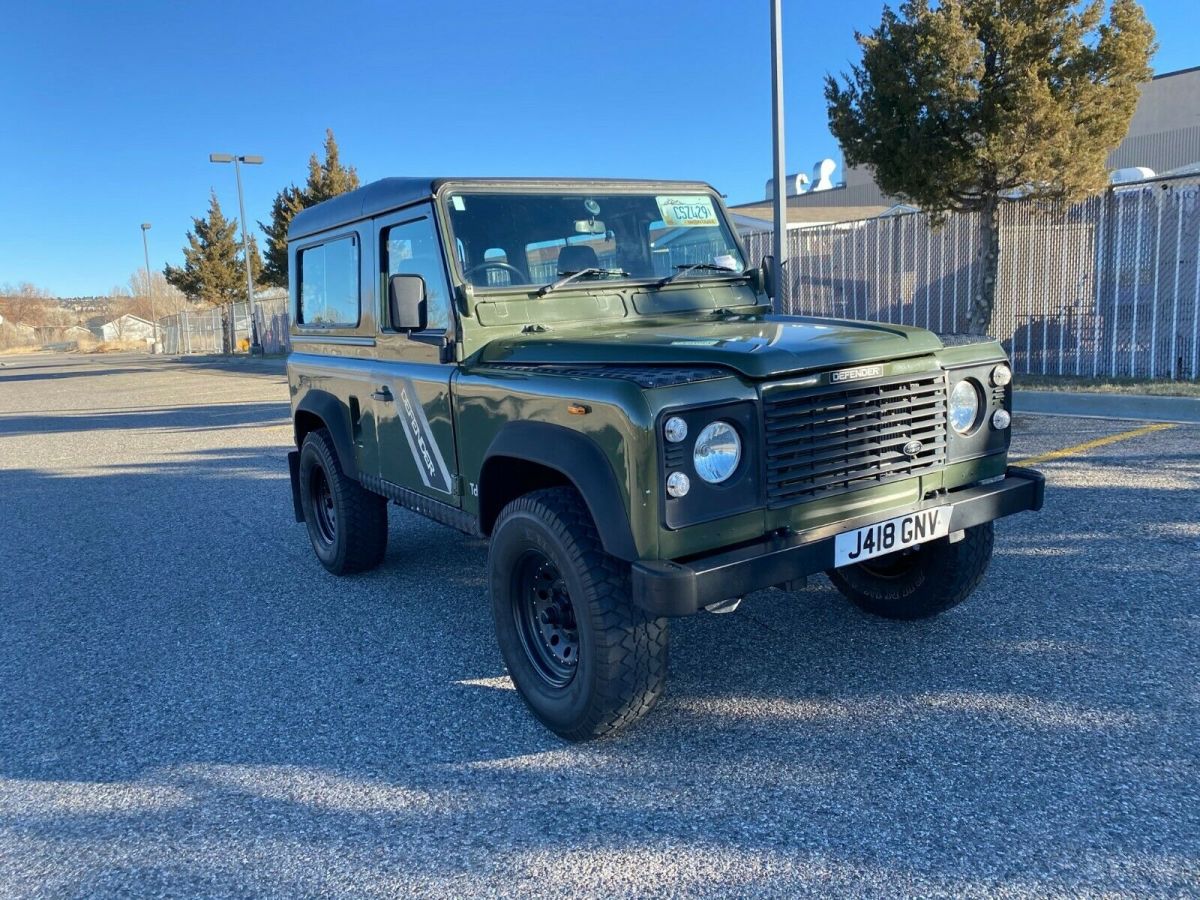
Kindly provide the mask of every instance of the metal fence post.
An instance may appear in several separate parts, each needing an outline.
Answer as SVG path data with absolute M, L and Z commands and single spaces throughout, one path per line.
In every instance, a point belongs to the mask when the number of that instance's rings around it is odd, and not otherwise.
M 1177 209 L 1177 225 L 1175 243 L 1174 281 L 1172 295 L 1173 300 L 1170 360 L 1170 380 L 1175 380 L 1177 373 L 1177 349 L 1180 271 L 1182 267 L 1183 211 L 1183 198 L 1181 194 L 1173 191 L 1172 195 Z
M 1144 216 L 1143 201 L 1145 191 L 1141 190 L 1138 194 L 1137 215 L 1137 224 L 1135 242 L 1135 258 L 1131 334 L 1130 345 L 1130 377 L 1135 377 L 1136 367 L 1136 354 L 1139 306 L 1141 282 L 1142 253 Z
M 1118 306 L 1121 286 L 1120 282 L 1125 238 L 1123 224 L 1125 204 L 1122 195 L 1114 193 L 1114 201 L 1117 207 L 1116 220 L 1116 228 L 1117 236 L 1115 252 L 1114 280 L 1112 302 L 1112 318 L 1110 327 L 1112 334 L 1110 368 L 1109 377 L 1116 377 L 1116 366 L 1118 323 Z
M 1195 284 L 1193 313 L 1192 358 L 1190 375 L 1193 380 L 1200 378 L 1200 374 L 1197 370 L 1197 364 L 1200 359 L 1200 233 L 1198 233 L 1197 240 L 1195 271 Z
M 968 233 L 966 278 L 967 282 L 967 304 L 969 309 L 974 297 L 973 267 L 974 244 L 973 240 L 978 227 L 976 214 L 965 213 Z M 957 317 L 954 323 L 954 328 L 957 329 Z
M 1112 194 L 1110 190 L 1104 194 L 1098 205 L 1099 224 L 1093 257 L 1095 261 L 1094 280 L 1095 279 L 1093 313 L 1094 325 L 1093 348 L 1093 365 L 1092 378 L 1098 377 L 1098 356 L 1100 341 L 1100 330 L 1103 276 L 1104 272 L 1103 264 L 1107 256 L 1105 245 L 1105 228 L 1110 210 Z M 1078 364 L 1076 374 L 1080 373 Z M 1082 353 L 1076 359 L 1081 359 Z
M 1151 311 L 1151 328 L 1150 359 L 1149 366 L 1151 379 L 1155 378 L 1156 368 L 1157 346 L 1157 334 L 1161 256 L 1162 208 L 1163 207 L 1162 192 L 1155 191 L 1151 194 L 1154 198 L 1156 209 L 1156 222 L 1154 260 L 1153 301 Z

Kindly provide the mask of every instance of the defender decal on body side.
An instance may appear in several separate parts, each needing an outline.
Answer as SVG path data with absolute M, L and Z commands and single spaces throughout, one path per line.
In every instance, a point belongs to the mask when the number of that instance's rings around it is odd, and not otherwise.
M 400 413 L 399 417 L 423 483 L 427 487 L 448 494 L 452 493 L 451 477 L 437 444 L 432 435 L 431 427 L 411 382 L 407 379 L 401 379 L 395 384 L 397 396 L 396 401 Z

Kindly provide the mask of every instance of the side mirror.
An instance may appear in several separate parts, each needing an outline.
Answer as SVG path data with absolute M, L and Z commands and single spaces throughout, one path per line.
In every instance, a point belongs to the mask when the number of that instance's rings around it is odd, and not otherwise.
M 776 280 L 776 271 L 775 258 L 772 254 L 763 257 L 760 269 L 763 288 L 769 299 L 774 300 L 777 295 L 778 286 Z
M 765 280 L 763 270 L 761 266 L 748 268 L 747 272 L 750 277 L 750 285 L 756 295 L 765 293 Z
M 427 325 L 426 285 L 422 276 L 411 274 L 398 274 L 390 277 L 388 295 L 389 324 L 392 329 L 399 331 L 423 330 Z

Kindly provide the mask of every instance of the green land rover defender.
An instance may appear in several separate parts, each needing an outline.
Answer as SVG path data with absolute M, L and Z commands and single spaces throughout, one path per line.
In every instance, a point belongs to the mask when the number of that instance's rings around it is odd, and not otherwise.
M 1036 472 L 1008 466 L 1012 374 L 1001 345 L 988 338 L 868 322 L 772 314 L 771 261 L 748 261 L 717 192 L 704 183 L 642 181 L 387 178 L 297 214 L 289 232 L 292 353 L 287 364 L 297 450 L 289 454 L 294 505 L 321 563 L 334 575 L 372 569 L 386 554 L 388 501 L 472 535 L 489 537 L 488 581 L 499 648 L 516 688 L 537 719 L 566 739 L 585 739 L 613 732 L 647 713 L 664 688 L 670 617 L 731 610 L 749 593 L 772 586 L 791 590 L 822 571 L 851 602 L 876 615 L 900 619 L 928 617 L 960 603 L 978 586 L 992 555 L 994 518 L 1041 507 L 1044 479 Z

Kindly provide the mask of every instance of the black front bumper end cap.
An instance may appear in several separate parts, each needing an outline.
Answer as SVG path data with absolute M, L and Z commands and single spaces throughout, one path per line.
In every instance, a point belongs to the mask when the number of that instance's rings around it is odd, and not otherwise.
M 635 562 L 632 567 L 632 591 L 634 604 L 653 616 L 687 616 L 713 603 L 833 569 L 835 535 L 880 521 L 879 513 L 784 537 L 775 536 L 750 544 L 682 562 L 649 560 Z M 1044 476 L 1035 470 L 1009 466 L 1003 479 L 935 496 L 905 509 L 889 510 L 882 516 L 889 518 L 939 506 L 951 505 L 951 533 L 1020 512 L 1041 510 L 1044 498 Z

